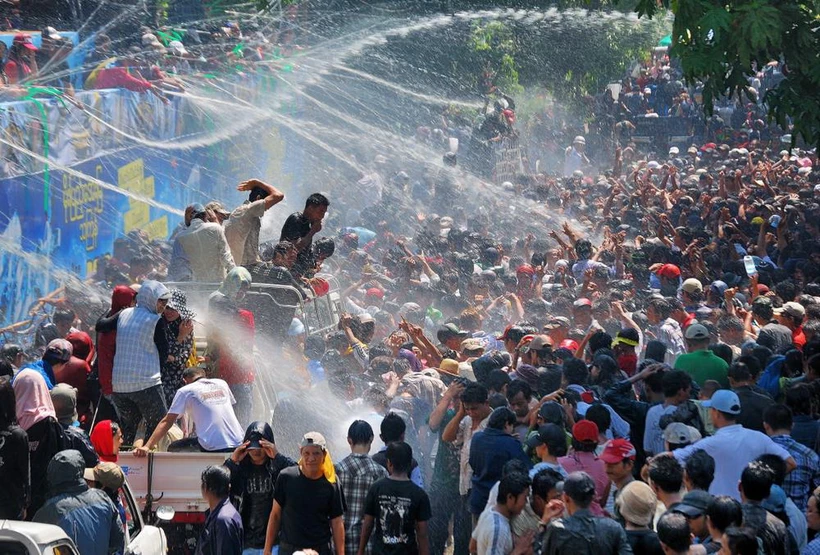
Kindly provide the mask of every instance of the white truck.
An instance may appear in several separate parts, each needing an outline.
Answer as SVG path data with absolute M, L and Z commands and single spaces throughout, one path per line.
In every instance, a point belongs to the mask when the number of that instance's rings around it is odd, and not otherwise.
M 81 555 L 71 538 L 59 526 L 32 522 L 5 520 L 0 520 L 0 552 L 4 555 Z M 164 530 L 146 523 L 127 481 L 126 480 L 119 492 L 119 498 L 123 506 L 126 518 L 125 535 L 125 555 L 165 555 L 168 551 L 168 544 Z M 158 518 L 173 516 L 167 511 L 157 511 Z

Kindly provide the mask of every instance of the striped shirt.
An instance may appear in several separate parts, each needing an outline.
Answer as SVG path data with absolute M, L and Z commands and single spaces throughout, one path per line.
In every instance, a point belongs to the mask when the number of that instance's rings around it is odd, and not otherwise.
M 477 542 L 477 551 L 478 555 L 506 555 L 512 552 L 514 545 L 509 520 L 503 515 L 497 512 L 494 507 L 483 511 L 473 532 L 471 537 Z
M 772 441 L 786 449 L 795 461 L 797 466 L 792 472 L 788 473 L 782 486 L 785 493 L 801 511 L 805 512 L 810 494 L 820 483 L 820 458 L 813 450 L 798 442 L 788 435 L 771 436 Z

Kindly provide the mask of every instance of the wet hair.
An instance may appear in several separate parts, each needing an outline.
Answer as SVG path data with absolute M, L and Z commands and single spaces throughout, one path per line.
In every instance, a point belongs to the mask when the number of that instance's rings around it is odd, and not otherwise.
M 184 370 L 182 375 L 183 379 L 191 379 L 201 377 L 206 375 L 205 369 L 199 366 L 191 366 Z
M 218 497 L 225 497 L 229 494 L 231 477 L 229 468 L 223 466 L 209 465 L 203 471 L 201 475 L 201 484 L 203 489 Z
M 548 440 L 545 444 L 550 454 L 555 457 L 559 457 L 566 456 L 568 449 L 566 438 L 566 434 L 564 431 L 563 427 L 556 424 L 549 423 L 544 426 L 553 426 L 560 429 L 562 434 L 551 434 L 548 436 Z
M 767 465 L 758 461 L 752 461 L 744 469 L 741 475 L 740 483 L 745 497 L 750 500 L 756 502 L 762 501 L 770 495 L 771 487 L 774 482 L 774 471 Z
M 646 349 L 645 358 L 658 362 L 664 362 L 667 350 L 667 346 L 663 342 L 656 340 L 650 340 L 646 345 Z
M 574 472 L 568 475 L 564 482 L 564 493 L 579 507 L 583 509 L 589 507 L 594 499 L 595 491 L 595 483 L 591 476 L 585 472 Z
M 506 398 L 503 394 L 499 393 L 491 393 L 488 398 L 488 403 L 491 409 L 501 408 L 504 407 L 508 407 L 508 403 Z
M 494 369 L 489 372 L 484 382 L 485 385 L 490 391 L 501 392 L 504 386 L 507 386 L 511 381 L 509 374 L 500 369 Z
M 733 352 L 731 348 L 728 344 L 722 343 L 718 343 L 709 345 L 709 350 L 713 352 L 717 356 L 727 362 L 727 364 L 732 364 L 733 356 Z
M 609 334 L 603 331 L 599 331 L 594 334 L 590 338 L 588 343 L 590 352 L 594 354 L 598 351 L 602 349 L 608 349 L 611 347 L 613 339 Z
M 665 455 L 653 458 L 649 463 L 649 477 L 651 481 L 663 491 L 667 493 L 675 493 L 680 491 L 683 480 L 683 469 L 678 461 L 674 457 Z
M 406 431 L 406 423 L 399 415 L 393 412 L 389 412 L 383 419 L 380 425 L 380 430 L 381 440 L 386 443 L 401 441 Z
M 734 363 L 742 363 L 746 365 L 751 375 L 752 379 L 756 379 L 760 372 L 761 372 L 762 366 L 759 359 L 752 355 L 741 355 Z
M 348 438 L 352 443 L 354 445 L 366 445 L 372 443 L 374 436 L 373 429 L 369 423 L 363 420 L 355 420 L 350 426 L 348 430 Z
M 518 459 L 510 459 L 503 465 L 502 469 L 501 478 L 514 473 L 528 474 L 528 469 L 526 465 L 522 460 Z
M 488 391 L 486 387 L 478 383 L 470 382 L 465 388 L 460 397 L 461 403 L 475 403 L 482 404 L 487 402 L 488 398 Z
M 563 375 L 569 385 L 574 385 L 572 384 L 586 386 L 589 379 L 589 369 L 582 359 L 572 358 L 565 361 L 563 365 Z
M 528 490 L 531 483 L 526 473 L 512 473 L 502 478 L 499 484 L 498 495 L 497 494 L 498 503 L 503 504 L 507 502 L 509 496 L 517 497 Z
M 703 449 L 698 449 L 688 458 L 685 464 L 685 472 L 695 489 L 707 491 L 713 481 L 715 473 L 715 459 Z
M 392 464 L 394 473 L 407 473 L 411 470 L 413 458 L 412 449 L 405 441 L 396 441 L 387 445 L 386 454 L 387 460 Z
M 60 323 L 65 323 L 69 324 L 73 323 L 76 317 L 75 313 L 69 309 L 57 309 L 52 316 L 52 320 L 55 324 Z
M 254 202 L 258 200 L 267 198 L 271 193 L 267 190 L 259 186 L 253 187 L 249 193 L 249 201 Z
M 487 427 L 496 430 L 503 430 L 506 425 L 514 425 L 518 422 L 514 412 L 504 405 L 493 410 L 489 417 Z
M 16 411 L 16 399 L 10 378 L 6 376 L 0 376 L 0 429 L 5 430 L 17 422 Z
M 585 419 L 595 423 L 599 430 L 603 433 L 610 428 L 612 421 L 611 413 L 609 411 L 603 404 L 595 403 L 590 406 L 584 416 Z
M 724 496 L 715 496 L 709 505 L 706 511 L 706 516 L 708 516 L 713 527 L 722 532 L 733 526 L 740 526 L 742 522 L 742 511 L 740 503 L 732 497 L 723 495 Z
M 523 393 L 525 399 L 532 399 L 533 393 L 531 386 L 526 382 L 520 379 L 511 381 L 507 388 L 507 399 L 511 400 L 515 397 L 520 393 Z
M 558 486 L 563 481 L 563 477 L 556 471 L 550 468 L 546 468 L 536 473 L 532 480 L 532 496 L 546 500 L 550 492 Z
M 772 454 L 765 454 L 760 456 L 755 460 L 765 465 L 771 469 L 773 473 L 773 485 L 782 486 L 785 480 L 788 471 L 786 463 L 783 459 L 776 455 Z
M 305 356 L 311 359 L 316 360 L 320 359 L 324 353 L 326 348 L 325 339 L 319 334 L 312 335 L 308 335 L 305 341 L 304 352 Z
M 732 555 L 757 555 L 758 551 L 758 540 L 755 532 L 752 528 L 746 527 L 729 527 L 724 532 L 729 550 Z
M 763 412 L 763 422 L 768 425 L 773 430 L 791 430 L 793 423 L 793 418 L 791 409 L 784 404 L 778 404 L 769 405 Z
M 664 397 L 671 398 L 675 396 L 683 389 L 691 387 L 692 383 L 692 378 L 688 373 L 682 370 L 673 370 L 664 374 L 662 381 L 662 385 Z
M 335 243 L 333 239 L 329 237 L 321 237 L 314 243 L 313 248 L 315 254 L 322 257 L 327 258 L 331 257 L 335 252 Z
M 701 388 L 701 393 L 708 398 L 712 398 L 710 397 L 718 390 L 722 388 L 719 382 L 715 380 L 706 380 Z
M 670 315 L 672 311 L 672 307 L 665 299 L 661 298 L 654 298 L 649 301 L 648 306 L 653 307 L 660 317 L 663 320 L 667 319 Z
M 728 370 L 728 378 L 729 378 L 737 382 L 746 382 L 751 381 L 753 377 L 750 369 L 744 362 L 738 362 L 731 364 Z
M 662 515 L 657 524 L 657 534 L 660 542 L 673 551 L 679 553 L 688 552 L 692 542 L 690 527 L 686 517 L 682 514 L 674 512 L 667 512 Z
M 327 197 L 321 193 L 312 193 L 306 200 L 305 204 L 305 208 L 312 206 L 324 206 L 326 207 L 330 205 L 330 203 Z
M 786 391 L 784 400 L 787 407 L 791 409 L 793 415 L 812 415 L 813 395 L 811 385 L 804 383 L 797 383 Z

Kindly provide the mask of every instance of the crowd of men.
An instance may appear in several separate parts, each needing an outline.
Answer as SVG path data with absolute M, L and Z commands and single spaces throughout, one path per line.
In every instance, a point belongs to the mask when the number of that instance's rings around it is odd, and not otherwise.
M 815 151 L 781 148 L 780 139 L 753 132 L 757 120 L 742 119 L 747 131 L 682 149 L 618 145 L 610 168 L 592 167 L 582 134 L 566 148 L 562 176 L 524 176 L 515 184 L 477 193 L 454 152 L 445 152 L 440 170 L 411 176 L 385 155 L 357 185 L 373 193 L 365 206 L 344 195 L 310 194 L 299 213 L 275 214 L 284 192 L 256 178 L 238 184 L 247 200 L 232 210 L 219 201 L 190 205 L 168 245 L 151 244 L 138 232 L 120 240 L 96 279 L 114 288 L 105 314 L 82 315 L 70 294 L 38 338 L 41 357 L 31 361 L 18 345 L 4 344 L 0 369 L 0 435 L 0 517 L 59 524 L 84 553 L 111 553 L 123 550 L 123 519 L 117 491 L 125 478 L 116 463 L 122 444 L 142 457 L 152 450 L 224 452 L 226 461 L 202 473 L 202 490 L 210 508 L 197 549 L 202 553 L 434 554 L 717 553 L 730 555 L 820 553 L 820 457 L 820 281 L 820 178 Z M 343 284 L 338 331 L 316 335 L 290 312 L 283 329 L 272 332 L 279 319 L 247 301 L 255 284 L 285 285 L 308 304 L 327 293 L 327 273 Z M 253 356 L 255 347 L 272 342 L 295 386 L 278 404 L 273 422 L 254 420 L 255 381 L 265 369 Z M 183 289 L 169 289 L 162 282 L 222 283 L 204 300 L 208 314 L 196 316 Z M 646 87 L 637 101 L 665 115 L 683 107 Z M 547 208 L 556 229 L 548 232 L 542 216 L 519 209 L 522 197 Z M 279 240 L 261 238 L 263 217 L 282 222 Z M 326 420 L 357 414 L 342 438 Z M 197 351 L 196 321 L 207 338 L 207 351 Z M 498 102 L 498 122 L 510 107 Z

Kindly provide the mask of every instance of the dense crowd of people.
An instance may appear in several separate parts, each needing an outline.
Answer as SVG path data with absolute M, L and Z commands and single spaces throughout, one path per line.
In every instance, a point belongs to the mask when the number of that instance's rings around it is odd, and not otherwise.
M 617 119 L 607 138 L 595 137 L 597 167 L 586 154 L 587 137 L 580 133 L 566 146 L 562 168 L 552 174 L 523 174 L 513 183 L 479 190 L 443 141 L 442 165 L 418 172 L 383 154 L 357 185 L 369 196 L 363 204 L 354 194 L 310 193 L 299 213 L 275 215 L 285 193 L 256 178 L 238 184 L 247 200 L 231 210 L 218 200 L 186 207 L 184 220 L 167 243 L 150 242 L 139 231 L 121 239 L 94 279 L 111 290 L 110 306 L 96 315 L 70 294 L 38 333 L 38 356 L 7 342 L 0 355 L 0 517 L 62 525 L 83 553 L 121 553 L 124 540 L 118 457 L 123 445 L 140 458 L 153 450 L 225 453 L 225 464 L 204 470 L 201 488 L 209 509 L 197 549 L 199 553 L 429 554 L 716 553 L 727 555 L 820 553 L 820 420 L 820 203 L 816 151 L 781 149 L 780 137 L 761 132 L 755 103 L 724 133 L 704 137 L 684 150 L 629 142 L 630 119 Z M 612 111 L 689 117 L 689 99 L 662 66 L 628 79 Z M 342 284 L 338 330 L 314 334 L 295 311 L 257 304 L 253 287 L 275 284 L 308 304 L 327 294 L 329 274 Z M 256 378 L 274 370 L 253 357 L 262 344 L 273 348 L 269 363 L 287 378 L 290 396 L 282 396 L 273 421 L 255 420 Z M 514 132 L 514 104 L 500 98 L 478 126 L 485 142 Z M 195 315 L 184 283 L 221 283 L 198 303 L 208 314 Z M 278 240 L 261 237 L 263 217 L 283 222 Z M 334 437 L 328 421 L 353 416 L 345 437 Z M 168 55 L 149 29 L 141 45 Z M 557 228 L 549 231 L 543 214 L 522 208 L 544 207 Z M 604 169 L 605 147 L 612 138 L 612 164 Z M 92 78 L 107 84 L 104 63 Z

